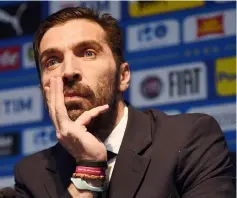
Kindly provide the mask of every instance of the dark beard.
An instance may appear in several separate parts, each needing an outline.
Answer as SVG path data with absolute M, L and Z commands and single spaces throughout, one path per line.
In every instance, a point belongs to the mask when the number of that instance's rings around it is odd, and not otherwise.
M 117 105 L 118 104 L 116 98 L 111 104 L 109 110 L 106 112 L 98 116 L 91 120 L 90 124 L 88 125 L 87 126 L 88 131 L 92 133 L 93 135 L 97 137 L 102 141 L 104 141 L 112 131 L 114 129 L 117 115 L 118 108 Z
M 107 75 L 103 76 L 99 81 L 96 88 L 95 92 L 87 85 L 82 84 L 80 81 L 71 82 L 64 85 L 64 93 L 77 93 L 82 98 L 78 101 L 74 101 L 64 102 L 68 113 L 69 118 L 74 121 L 84 112 L 96 107 L 107 104 L 109 105 L 109 109 L 106 113 L 101 114 L 93 119 L 91 121 L 87 126 L 88 131 L 94 135 L 99 137 L 100 139 L 104 139 L 107 133 L 111 132 L 114 127 L 117 114 L 117 104 L 116 93 L 118 85 L 118 71 L 112 76 L 113 72 L 108 71 Z

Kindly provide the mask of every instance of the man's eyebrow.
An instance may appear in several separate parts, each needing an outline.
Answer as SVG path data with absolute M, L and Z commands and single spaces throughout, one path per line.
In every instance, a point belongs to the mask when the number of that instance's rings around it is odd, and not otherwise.
M 42 62 L 42 58 L 48 54 L 52 54 L 57 52 L 60 51 L 56 48 L 50 48 L 45 50 L 40 54 L 40 56 L 39 61 Z
M 93 47 L 98 51 L 102 51 L 103 49 L 102 45 L 98 42 L 94 40 L 85 40 L 87 41 L 82 41 L 75 44 L 74 44 L 72 48 L 74 49 L 81 48 L 86 48 Z

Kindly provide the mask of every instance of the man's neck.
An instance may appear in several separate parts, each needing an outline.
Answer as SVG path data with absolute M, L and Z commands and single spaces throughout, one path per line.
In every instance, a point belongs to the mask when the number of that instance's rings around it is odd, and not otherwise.
M 88 126 L 88 130 L 90 131 L 102 141 L 102 142 L 107 138 L 123 117 L 125 104 L 124 104 L 123 100 L 118 100 L 117 104 L 113 107 L 111 107 L 112 109 L 106 113 L 105 113 L 98 119 L 93 123 L 92 127 Z
M 117 115 L 115 120 L 115 124 L 114 127 L 116 127 L 121 120 L 124 114 L 124 110 L 125 104 L 122 100 L 120 101 L 118 101 L 117 110 Z

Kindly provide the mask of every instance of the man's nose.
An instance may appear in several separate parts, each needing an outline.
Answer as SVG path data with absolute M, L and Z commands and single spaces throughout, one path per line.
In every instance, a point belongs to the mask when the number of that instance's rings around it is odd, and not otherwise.
M 75 73 L 77 72 L 69 74 L 68 73 L 64 73 L 63 77 L 63 81 L 65 85 L 66 84 L 69 82 L 74 82 L 80 80 L 80 77 L 79 73 Z
M 67 82 L 72 82 L 81 80 L 81 76 L 79 71 L 74 68 L 70 66 L 68 66 L 64 69 L 62 77 L 65 84 L 69 83 Z

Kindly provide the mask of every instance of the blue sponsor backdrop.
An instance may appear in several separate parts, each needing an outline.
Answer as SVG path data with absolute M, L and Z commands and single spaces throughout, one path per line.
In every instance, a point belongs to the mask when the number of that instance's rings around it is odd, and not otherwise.
M 199 1 L 203 3 L 190 5 L 183 2 L 183 7 L 174 2 L 156 1 L 148 3 L 138 3 L 132 4 L 126 1 L 120 2 L 103 1 L 99 2 L 87 1 L 75 2 L 0 2 L 0 27 L 4 34 L 0 34 L 0 138 L 0 186 L 11 184 L 12 178 L 4 180 L 13 174 L 13 165 L 24 156 L 55 144 L 56 140 L 48 114 L 47 110 L 44 106 L 38 85 L 39 81 L 34 63 L 31 44 L 36 25 L 41 19 L 61 8 L 69 6 L 86 5 L 112 13 L 119 21 L 124 33 L 124 53 L 134 75 L 130 88 L 124 95 L 127 101 L 140 109 L 151 108 L 157 108 L 170 114 L 194 112 L 208 113 L 216 118 L 224 132 L 230 151 L 236 152 L 235 106 L 236 100 L 236 31 L 236 24 L 235 20 L 236 10 L 235 2 Z M 38 16 L 27 17 L 31 12 Z M 12 23 L 12 19 L 17 21 L 16 25 Z M 30 86 L 35 91 L 33 95 Z M 192 67 L 197 64 L 197 68 Z

